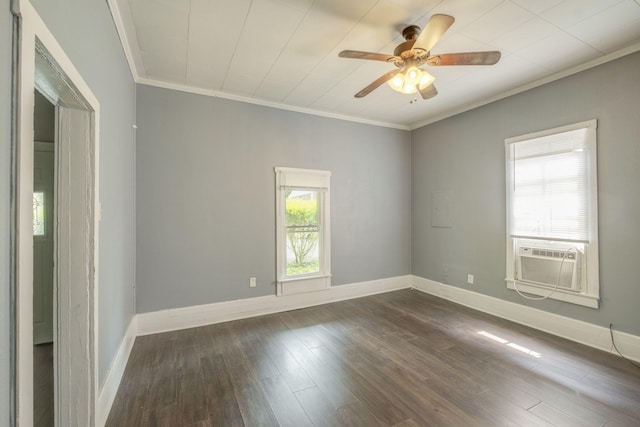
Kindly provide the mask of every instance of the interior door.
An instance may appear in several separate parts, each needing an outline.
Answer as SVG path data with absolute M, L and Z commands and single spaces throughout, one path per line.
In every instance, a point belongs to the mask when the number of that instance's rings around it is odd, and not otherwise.
M 53 341 L 53 288 L 54 258 L 54 143 L 36 142 L 34 154 L 34 214 L 33 271 L 33 330 L 34 344 L 41 344 Z

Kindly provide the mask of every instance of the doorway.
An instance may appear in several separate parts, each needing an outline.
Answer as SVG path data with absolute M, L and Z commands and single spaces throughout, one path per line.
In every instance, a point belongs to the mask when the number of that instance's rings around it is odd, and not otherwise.
M 19 425 L 34 426 L 34 385 L 38 372 L 34 365 L 34 344 L 40 333 L 34 303 L 40 300 L 47 306 L 49 297 L 36 297 L 38 282 L 34 269 L 34 240 L 40 231 L 34 229 L 34 196 L 37 152 L 34 148 L 34 110 L 36 91 L 44 96 L 55 108 L 54 169 L 54 198 L 53 215 L 56 219 L 50 227 L 53 234 L 53 294 L 51 300 L 53 317 L 51 339 L 53 343 L 50 363 L 53 367 L 53 421 L 56 426 L 94 427 L 96 423 L 95 418 L 97 394 L 97 314 L 96 303 L 98 244 L 98 200 L 97 165 L 99 117 L 99 103 L 86 83 L 29 2 L 14 2 L 18 36 L 14 38 L 18 55 L 14 91 L 16 99 L 14 158 L 17 172 L 12 176 L 15 187 L 14 199 L 16 239 L 12 249 L 15 268 L 16 327 L 13 354 L 15 379 L 13 389 L 16 400 L 15 419 Z
M 56 362 L 54 348 L 54 320 L 56 312 L 56 300 L 54 296 L 54 252 L 55 242 L 54 213 L 56 212 L 55 183 L 55 107 L 37 89 L 34 94 L 34 128 L 33 221 L 33 345 L 34 361 L 33 365 L 34 391 L 34 427 L 49 427 L 54 425 L 54 367 Z

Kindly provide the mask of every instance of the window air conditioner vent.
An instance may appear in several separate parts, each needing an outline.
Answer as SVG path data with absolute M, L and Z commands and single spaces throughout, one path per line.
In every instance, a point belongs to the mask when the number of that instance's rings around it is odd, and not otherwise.
M 561 260 L 564 257 L 565 251 L 556 250 L 539 248 L 520 248 L 523 249 L 530 249 L 533 256 L 538 256 L 552 258 L 556 258 Z M 569 252 L 566 257 L 566 260 L 576 260 L 576 252 Z
M 573 251 L 567 253 L 565 258 L 565 250 L 554 248 L 546 248 L 519 246 L 517 253 L 517 280 L 535 284 L 555 287 L 558 281 L 558 287 L 567 290 L 576 291 L 580 291 L 580 253 Z

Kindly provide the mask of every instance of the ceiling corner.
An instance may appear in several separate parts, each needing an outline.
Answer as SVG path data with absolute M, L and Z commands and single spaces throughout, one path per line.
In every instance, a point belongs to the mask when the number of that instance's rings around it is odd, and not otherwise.
M 138 82 L 146 76 L 133 19 L 127 0 L 106 0 L 118 34 L 132 75 L 135 82 Z

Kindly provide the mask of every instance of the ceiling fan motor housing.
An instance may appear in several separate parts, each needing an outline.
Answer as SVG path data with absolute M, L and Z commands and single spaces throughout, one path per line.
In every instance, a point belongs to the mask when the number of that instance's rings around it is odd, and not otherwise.
M 400 57 L 404 59 L 414 56 L 414 53 L 412 52 L 412 48 L 415 42 L 415 40 L 409 40 L 400 44 L 395 48 L 394 53 L 395 56 Z
M 417 38 L 421 31 L 420 27 L 416 25 L 410 25 L 405 28 L 402 32 L 403 37 L 404 37 L 406 41 L 418 39 Z
M 421 31 L 420 27 L 416 25 L 410 25 L 403 29 L 402 34 L 406 41 L 399 44 L 394 50 L 394 56 L 402 58 L 404 60 L 415 58 L 418 56 L 423 56 L 428 53 L 423 51 L 422 49 L 418 49 L 418 51 L 412 51 L 413 47 Z M 400 67 L 402 64 L 395 63 Z

